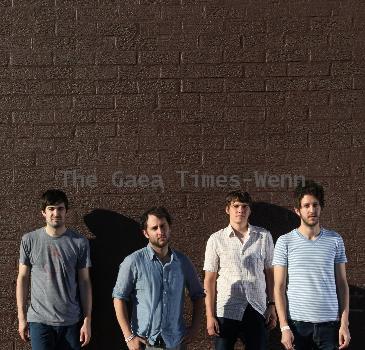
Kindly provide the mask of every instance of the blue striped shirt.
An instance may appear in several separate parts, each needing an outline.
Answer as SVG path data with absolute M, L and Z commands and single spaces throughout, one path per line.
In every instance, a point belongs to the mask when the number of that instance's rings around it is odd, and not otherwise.
M 339 311 L 338 300 L 336 291 L 335 270 L 335 264 L 343 263 L 347 262 L 343 240 L 339 234 L 333 231 L 327 230 L 322 228 L 318 237 L 314 240 L 310 240 L 305 237 L 296 229 L 280 237 L 277 241 L 274 253 L 273 265 L 286 266 L 288 270 L 288 284 L 287 288 L 288 314 L 288 318 L 293 320 L 311 322 L 315 323 L 320 322 L 334 321 L 339 319 Z

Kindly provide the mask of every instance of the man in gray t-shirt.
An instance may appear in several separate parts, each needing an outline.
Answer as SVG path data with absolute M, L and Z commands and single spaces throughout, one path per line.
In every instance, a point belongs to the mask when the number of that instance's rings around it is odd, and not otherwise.
M 79 349 L 90 341 L 91 331 L 91 284 L 89 275 L 90 259 L 89 245 L 87 239 L 81 235 L 65 227 L 65 220 L 68 207 L 68 201 L 66 195 L 60 190 L 47 190 L 42 197 L 42 214 L 46 221 L 46 226 L 26 234 L 22 238 L 20 248 L 19 271 L 17 282 L 17 299 L 19 326 L 19 334 L 24 341 L 31 339 L 32 350 Z M 26 314 L 26 309 L 29 281 L 31 285 L 30 302 Z M 81 330 L 79 323 L 82 319 Z

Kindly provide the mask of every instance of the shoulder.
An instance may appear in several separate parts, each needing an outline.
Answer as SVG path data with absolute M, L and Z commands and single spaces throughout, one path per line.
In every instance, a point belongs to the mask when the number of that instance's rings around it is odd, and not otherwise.
M 26 233 L 22 236 L 22 241 L 25 242 L 34 241 L 34 240 L 39 238 L 40 236 L 40 234 L 43 229 L 44 228 L 40 228 L 33 231 Z
M 66 233 L 65 231 L 65 236 L 80 246 L 83 246 L 88 245 L 88 239 L 83 235 L 77 231 L 76 230 L 67 228 Z
M 294 239 L 297 237 L 296 233 L 296 229 L 293 229 L 293 230 L 289 232 L 278 237 L 276 245 L 284 244 L 288 244 Z
M 322 231 L 325 237 L 329 238 L 333 238 L 342 240 L 342 238 L 340 234 L 335 231 L 324 228 L 322 228 Z
M 183 263 L 187 263 L 190 264 L 191 262 L 190 258 L 186 255 L 180 251 L 178 250 L 173 249 L 173 251 L 172 249 L 174 255 L 175 255 L 177 259 Z
M 133 264 L 141 260 L 141 259 L 145 259 L 148 253 L 147 251 L 147 247 L 146 247 L 139 249 L 125 257 L 122 263 L 123 264 Z
M 214 241 L 222 239 L 224 235 L 226 232 L 227 228 L 222 228 L 224 229 L 221 229 L 215 232 L 210 235 L 208 240 L 212 240 Z
M 250 225 L 250 230 L 254 233 L 258 234 L 259 235 L 263 238 L 267 238 L 267 237 L 271 236 L 270 231 L 269 231 L 266 229 L 258 226 Z

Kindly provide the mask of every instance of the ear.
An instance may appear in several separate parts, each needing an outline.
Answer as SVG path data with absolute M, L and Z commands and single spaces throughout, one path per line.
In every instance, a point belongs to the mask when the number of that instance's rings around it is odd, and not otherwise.
M 299 209 L 294 207 L 294 210 L 297 215 L 300 216 L 300 210 Z
M 227 205 L 225 209 L 226 214 L 230 215 L 229 214 L 229 205 Z
M 46 214 L 45 211 L 41 210 L 41 213 L 44 218 L 46 218 Z
M 149 236 L 146 230 L 143 230 L 143 233 L 146 238 L 149 239 Z

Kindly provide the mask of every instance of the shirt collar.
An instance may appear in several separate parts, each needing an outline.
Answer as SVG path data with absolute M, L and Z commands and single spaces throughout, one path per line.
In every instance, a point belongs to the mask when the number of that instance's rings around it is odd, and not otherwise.
M 149 243 L 146 247 L 148 256 L 149 256 L 149 259 L 152 260 L 155 258 L 157 259 L 158 258 L 155 252 Z M 169 251 L 172 257 L 172 260 L 176 259 L 174 250 L 169 247 Z
M 224 230 L 224 234 L 228 237 L 234 237 L 236 236 L 234 231 L 231 225 L 229 224 Z M 250 236 L 251 234 L 256 232 L 256 231 L 252 225 L 248 224 L 248 235 Z

